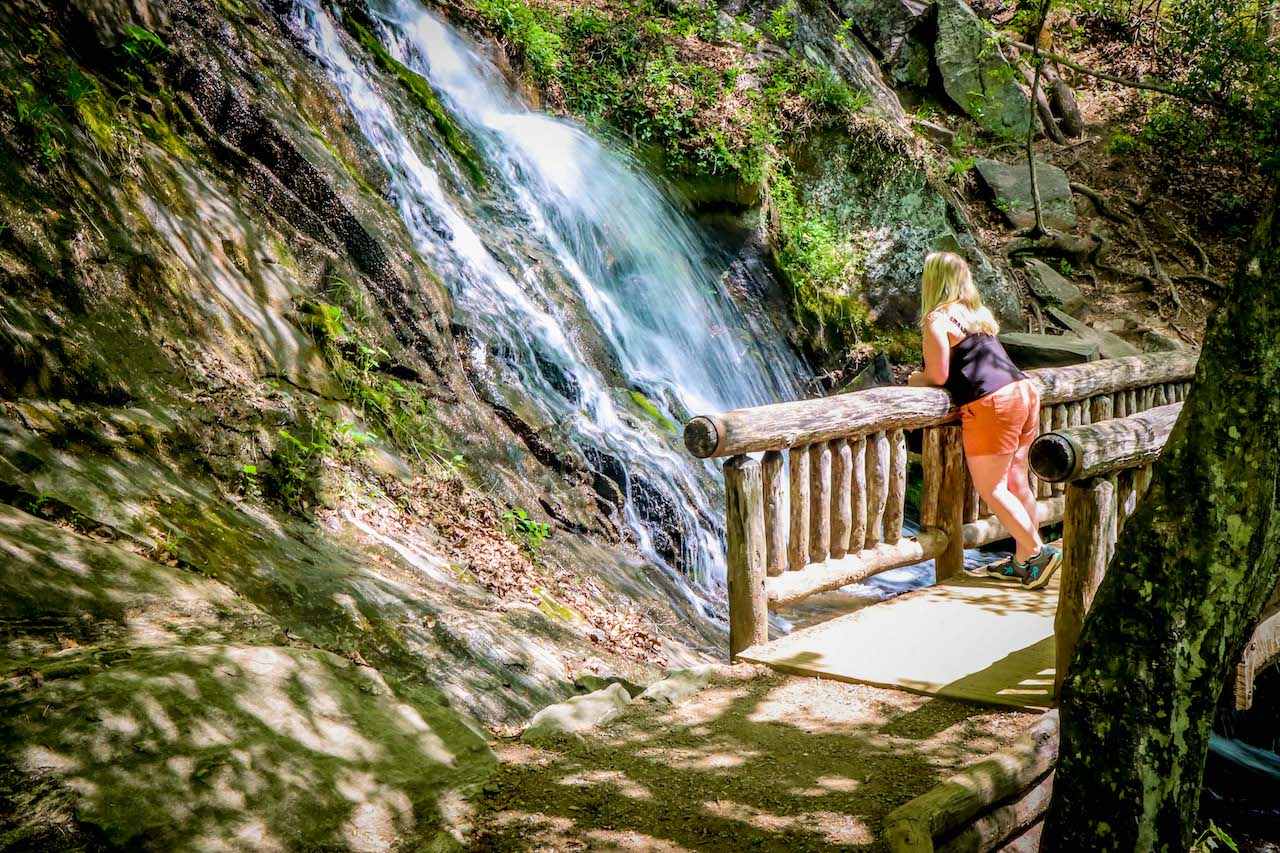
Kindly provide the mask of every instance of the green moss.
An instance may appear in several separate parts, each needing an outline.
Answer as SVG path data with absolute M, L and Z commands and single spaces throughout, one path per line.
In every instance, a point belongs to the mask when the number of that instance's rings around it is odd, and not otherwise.
M 868 309 L 861 295 L 867 252 L 843 233 L 834 219 L 813 210 L 804 203 L 789 175 L 776 174 L 770 184 L 768 200 L 775 225 L 775 257 L 792 291 L 794 316 L 799 324 L 812 329 L 819 349 L 831 350 L 860 343 L 869 326 Z
M 459 158 L 474 181 L 481 186 L 488 186 L 478 155 L 461 130 L 441 105 L 429 82 L 394 58 L 368 29 L 351 14 L 345 14 L 342 19 L 348 31 L 372 56 L 383 71 L 395 77 L 401 84 L 430 115 L 436 128 L 448 146 Z
M 583 621 L 583 617 L 575 611 L 560 602 L 549 592 L 545 588 L 537 587 L 534 591 L 539 597 L 538 609 L 553 620 L 567 624 Z
M 672 432 L 677 432 L 676 428 L 647 397 L 638 391 L 632 390 L 630 394 L 631 399 L 641 411 L 661 427 Z

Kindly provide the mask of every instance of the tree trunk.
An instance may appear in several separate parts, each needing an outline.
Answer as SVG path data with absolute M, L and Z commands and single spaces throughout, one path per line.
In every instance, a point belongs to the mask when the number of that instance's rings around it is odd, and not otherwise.
M 1085 625 L 1063 689 L 1061 753 L 1055 795 L 1045 834 L 1045 851 L 1185 851 L 1190 848 L 1211 724 L 1228 672 L 1280 578 L 1280 455 L 1274 451 L 1280 434 L 1280 251 L 1279 195 L 1265 217 L 1228 294 L 1211 319 L 1193 390 L 1156 468 L 1148 495 L 1126 525 Z

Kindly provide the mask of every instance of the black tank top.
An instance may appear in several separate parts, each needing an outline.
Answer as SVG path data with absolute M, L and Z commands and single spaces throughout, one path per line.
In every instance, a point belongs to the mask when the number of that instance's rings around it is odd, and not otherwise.
M 951 347 L 948 377 L 944 386 L 951 396 L 955 405 L 963 405 L 982 398 L 1026 377 L 1013 363 L 1003 347 L 995 337 L 986 333 L 970 333 L 953 317 L 947 315 L 958 330 L 967 335 Z

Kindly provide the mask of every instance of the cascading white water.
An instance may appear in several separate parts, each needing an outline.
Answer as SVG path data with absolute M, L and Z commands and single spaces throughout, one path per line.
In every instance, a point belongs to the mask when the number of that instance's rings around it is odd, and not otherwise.
M 500 349 L 523 397 L 549 422 L 568 426 L 570 435 L 591 457 L 616 460 L 627 497 L 622 512 L 647 555 L 682 573 L 691 600 L 703 613 L 718 613 L 724 575 L 722 548 L 705 492 L 706 467 L 689 459 L 659 427 L 624 415 L 632 390 L 640 391 L 672 422 L 684 415 L 800 397 L 804 366 L 779 333 L 754 336 L 719 280 L 714 249 L 625 155 L 610 150 L 575 125 L 529 110 L 497 71 L 469 43 L 416 2 L 375 0 L 371 9 L 382 42 L 398 60 L 431 82 L 499 178 L 483 199 L 473 192 L 453 159 L 436 150 L 374 84 L 364 56 L 349 48 L 320 0 L 295 0 L 292 25 L 338 89 L 390 176 L 394 200 L 415 241 L 456 296 L 460 320 L 488 350 Z M 654 502 L 675 515 L 683 533 L 676 559 L 655 546 Z M 555 270 L 544 269 L 530 254 L 553 258 Z

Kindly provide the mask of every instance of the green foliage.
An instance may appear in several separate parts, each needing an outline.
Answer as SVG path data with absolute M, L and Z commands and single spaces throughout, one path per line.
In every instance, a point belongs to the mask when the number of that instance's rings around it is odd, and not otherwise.
M 66 132 L 59 122 L 60 112 L 57 104 L 39 92 L 31 81 L 24 81 L 19 86 L 18 91 L 14 93 L 14 115 L 18 123 L 28 129 L 35 144 L 38 157 L 44 165 L 50 165 L 59 159 L 64 149 L 62 143 L 66 137 Z
M 842 239 L 839 227 L 834 221 L 814 213 L 802 202 L 790 176 L 776 173 L 770 184 L 771 202 L 778 218 L 779 242 L 776 250 L 779 263 L 790 279 L 797 318 L 801 325 L 811 319 L 821 328 L 831 328 L 845 345 L 859 341 L 868 324 L 866 306 L 852 294 L 860 291 L 859 283 L 865 272 L 865 255 L 847 239 Z
M 478 0 L 476 7 L 512 44 L 519 46 L 537 74 L 544 77 L 554 75 L 559 69 L 561 62 L 562 39 L 554 30 L 546 25 L 546 11 L 533 8 L 520 0 Z
M 1106 152 L 1112 154 L 1121 154 L 1130 152 L 1134 150 L 1138 147 L 1138 141 L 1134 136 L 1121 132 L 1114 135 L 1105 147 Z
M 946 177 L 949 182 L 956 185 L 963 183 L 967 174 L 973 169 L 976 161 L 973 156 L 953 161 L 948 168 Z
M 531 557 L 536 558 L 543 544 L 550 538 L 551 532 L 549 524 L 533 520 L 524 508 L 514 508 L 503 514 L 502 518 L 509 534 L 518 541 L 527 551 Z
M 794 27 L 793 14 L 795 10 L 795 2 L 789 2 L 774 10 L 768 17 L 765 27 L 778 42 L 784 44 L 789 43 L 794 35 Z
M 1227 832 L 1210 820 L 1208 827 L 1203 830 L 1192 846 L 1191 853 L 1210 853 L 1223 849 L 1239 853 L 1239 849 L 1237 845 Z
M 246 464 L 242 466 L 242 477 L 241 490 L 245 495 L 256 498 L 261 497 L 262 493 L 262 485 L 257 466 L 252 464 Z
M 451 473 L 456 473 L 465 463 L 463 456 L 446 450 L 438 437 L 439 429 L 430 405 L 420 391 L 388 375 L 384 369 L 390 366 L 390 355 L 384 348 L 367 344 L 358 329 L 347 327 L 347 315 L 342 307 L 326 303 L 310 302 L 301 307 L 303 319 L 350 398 L 372 420 L 380 426 L 391 441 L 402 450 L 417 457 L 421 462 L 436 465 Z M 342 279 L 334 279 L 334 288 L 346 297 L 346 305 L 360 305 L 357 314 L 367 316 L 363 294 Z M 358 445 L 370 440 L 369 436 L 347 430 L 343 433 Z

